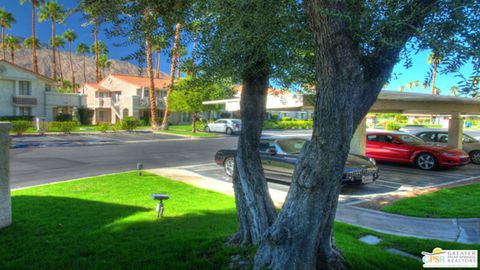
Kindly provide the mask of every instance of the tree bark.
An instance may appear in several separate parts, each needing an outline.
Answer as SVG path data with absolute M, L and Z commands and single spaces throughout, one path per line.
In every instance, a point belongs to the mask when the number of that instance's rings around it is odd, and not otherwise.
M 151 40 L 148 36 L 146 39 L 146 46 L 147 68 L 147 72 L 149 80 L 149 95 L 150 105 L 151 121 L 151 125 L 153 130 L 157 130 L 158 128 L 158 120 L 156 104 L 156 99 L 155 90 L 152 60 L 152 47 Z
M 165 108 L 164 112 L 163 119 L 160 129 L 163 130 L 167 130 L 168 128 L 169 114 L 169 97 L 172 91 L 173 91 L 175 76 L 176 62 L 177 64 L 176 57 L 178 51 L 180 39 L 180 34 L 182 26 L 180 22 L 176 24 L 176 29 L 173 48 L 171 64 L 170 75 L 170 83 L 165 100 Z
M 266 106 L 266 101 L 269 82 L 269 77 L 267 72 L 258 71 L 243 77 L 243 87 L 241 95 L 241 113 L 242 126 L 239 137 L 237 150 L 235 171 L 233 181 L 237 210 L 237 215 L 239 226 L 237 234 L 232 238 L 232 242 L 235 242 L 241 245 L 252 244 L 258 244 L 262 239 L 266 231 L 273 223 L 276 217 L 275 208 L 268 191 L 268 187 L 264 174 L 259 152 L 259 146 Z
M 10 50 L 11 61 L 14 65 L 15 61 L 15 49 L 16 48 L 12 47 L 11 46 Z
M 177 78 L 180 79 L 181 75 L 181 57 L 179 52 L 177 52 L 177 57 L 176 55 L 177 63 Z
M 72 52 L 72 42 L 69 42 L 69 58 L 71 71 L 72 85 L 72 89 L 74 93 L 76 92 L 75 79 L 73 63 Z
M 59 67 L 59 72 L 61 83 L 63 84 L 64 79 L 63 72 L 62 63 L 60 50 L 57 50 L 58 59 Z
M 38 73 L 38 62 L 36 52 L 36 45 L 37 47 L 36 41 L 35 24 L 36 18 L 35 18 L 37 2 L 38 1 L 34 0 L 32 2 L 32 67 L 33 71 Z
M 3 54 L 3 59 L 5 62 L 6 58 L 6 51 L 5 36 L 5 32 L 4 34 L 5 29 L 5 25 L 3 23 L 2 26 L 2 35 L 1 33 L 2 37 L 2 45 L 1 43 Z
M 55 32 L 55 18 L 53 17 L 51 18 L 52 22 L 52 27 L 51 25 L 52 31 L 52 47 L 53 65 L 53 78 L 56 82 L 57 78 L 57 74 L 56 69 L 57 69 L 56 62 L 56 56 L 55 51 L 56 47 Z
M 99 53 L 98 49 L 99 45 L 98 34 L 98 26 L 96 22 L 95 21 L 94 28 L 95 46 L 95 57 L 96 75 L 96 81 L 97 83 L 100 81 L 99 66 Z
M 156 65 L 155 74 L 155 78 L 159 79 L 160 77 L 160 51 L 157 51 L 156 54 Z
M 88 82 L 87 81 L 86 74 L 86 60 L 85 51 L 83 54 L 83 73 L 84 83 Z

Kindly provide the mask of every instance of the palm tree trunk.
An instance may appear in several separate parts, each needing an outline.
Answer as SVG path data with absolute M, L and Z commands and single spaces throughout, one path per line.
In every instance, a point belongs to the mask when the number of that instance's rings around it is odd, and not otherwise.
M 15 61 L 15 48 L 13 47 L 10 48 L 11 63 L 13 63 L 14 65 Z
M 55 20 L 52 16 L 52 47 L 53 65 L 53 78 L 56 82 L 57 78 L 57 74 L 56 69 L 57 69 L 56 64 L 56 56 L 55 51 L 56 47 L 55 40 Z
M 63 84 L 64 79 L 62 66 L 61 55 L 60 50 L 57 50 L 58 61 L 59 65 L 59 70 L 61 83 Z
M 98 46 L 99 48 L 98 39 L 98 26 L 95 22 L 94 30 L 95 42 L 95 53 L 96 77 L 96 81 L 97 83 L 100 81 L 99 66 L 99 55 Z
M 181 57 L 179 52 L 177 52 L 177 57 L 176 55 L 177 61 L 177 78 L 180 79 L 181 73 L 181 69 L 180 71 L 181 66 L 181 62 L 180 59 L 181 61 L 180 57 Z
M 72 55 L 72 42 L 69 42 L 69 56 L 71 72 L 72 84 L 72 88 L 73 92 L 76 92 L 74 71 Z
M 161 127 L 162 130 L 167 130 L 168 128 L 169 112 L 169 97 L 172 91 L 174 86 L 175 74 L 176 62 L 177 64 L 176 57 L 179 45 L 181 27 L 182 27 L 181 23 L 177 23 L 176 26 L 176 30 L 173 49 L 171 65 L 170 74 L 170 84 L 169 89 L 168 89 L 166 98 L 165 107 L 162 124 Z
M 433 65 L 432 78 L 432 82 L 431 91 L 432 95 L 435 95 L 436 94 L 435 85 L 437 69 L 438 62 L 435 58 L 433 61 L 434 67 Z
M 37 2 L 36 0 L 32 0 L 32 61 L 33 71 L 38 73 L 38 62 L 36 52 L 36 48 L 37 44 L 36 43 L 35 25 L 36 17 L 35 19 Z
M 3 52 L 3 60 L 6 60 L 6 52 L 5 39 L 5 35 L 4 30 L 5 32 L 5 27 L 2 23 L 2 44 L 1 44 Z
M 155 78 L 160 78 L 160 51 L 157 51 L 156 54 L 156 65 Z
M 195 68 L 195 61 L 196 51 L 197 35 L 195 34 L 193 38 L 192 56 L 192 61 L 191 72 L 190 76 L 194 77 L 196 75 Z
M 83 71 L 84 83 L 88 82 L 87 81 L 86 76 L 86 57 L 84 52 L 83 57 Z
M 147 71 L 149 82 L 149 96 L 150 104 L 151 122 L 152 130 L 157 130 L 158 128 L 158 122 L 157 124 L 158 118 L 157 114 L 156 101 L 155 89 L 154 80 L 153 68 L 152 53 L 152 46 L 150 37 L 146 37 L 146 47 L 147 67 Z

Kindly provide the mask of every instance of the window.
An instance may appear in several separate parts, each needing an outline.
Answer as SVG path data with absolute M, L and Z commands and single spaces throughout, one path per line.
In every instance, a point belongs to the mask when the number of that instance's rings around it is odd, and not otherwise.
M 466 134 L 463 134 L 463 143 L 478 143 L 479 141 L 472 137 Z
M 424 133 L 422 133 L 418 135 L 418 137 L 427 142 L 434 142 L 436 141 L 435 137 L 436 133 L 428 132 Z
M 30 107 L 19 107 L 19 115 L 22 116 L 31 116 L 32 114 L 32 108 Z
M 287 139 L 285 140 L 278 140 L 278 144 L 282 150 L 284 152 L 288 154 L 297 155 L 295 154 L 300 154 L 301 150 L 306 142 L 306 140 L 300 139 Z
M 383 143 L 391 143 L 393 141 L 393 137 L 392 136 L 384 135 L 378 134 L 380 135 L 370 135 L 368 136 L 368 140 L 371 141 Z
M 264 140 L 260 141 L 260 146 L 259 144 L 260 152 L 265 152 L 270 148 L 274 148 L 275 150 L 276 146 L 275 148 L 275 143 L 273 141 L 267 140 Z
M 29 81 L 19 81 L 19 95 L 31 95 L 31 82 Z
M 421 145 L 425 143 L 423 140 L 417 137 L 411 135 L 405 134 L 401 134 L 403 135 L 398 135 L 402 141 L 408 144 L 409 145 Z
M 448 143 L 448 133 L 442 133 L 438 134 L 438 142 L 441 143 Z
M 52 86 L 49 84 L 45 84 L 45 92 L 51 92 L 52 90 Z

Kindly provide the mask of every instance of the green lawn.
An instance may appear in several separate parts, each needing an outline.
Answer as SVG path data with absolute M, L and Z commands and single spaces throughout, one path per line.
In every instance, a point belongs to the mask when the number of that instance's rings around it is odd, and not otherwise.
M 227 248 L 222 244 L 236 229 L 235 203 L 232 197 L 201 189 L 153 175 L 138 177 L 134 172 L 124 173 L 14 191 L 12 195 L 14 224 L 7 228 L 0 230 L 0 269 L 197 269 L 225 269 L 228 265 L 229 256 L 236 253 L 251 254 L 251 250 L 244 250 Z M 480 245 L 474 246 L 410 238 L 390 236 L 374 233 L 385 240 L 378 246 L 367 246 L 356 239 L 370 232 L 354 226 L 337 223 L 335 228 L 337 243 L 344 255 L 350 269 L 419 269 L 422 265 L 418 261 L 390 254 L 383 250 L 387 247 L 395 247 L 419 255 L 421 251 L 430 251 L 436 246 L 446 249 L 479 249 Z M 151 200 L 151 193 L 168 193 L 172 199 L 165 202 L 166 208 L 164 219 L 158 220 L 154 210 L 156 202 Z
M 480 197 L 480 183 L 458 187 L 441 189 L 435 192 L 413 197 L 398 200 L 389 205 L 385 206 L 382 210 L 387 212 L 411 216 L 437 218 L 480 218 L 480 204 L 478 200 Z
M 194 133 L 191 131 L 192 129 L 191 125 L 170 125 L 168 130 L 164 130 L 160 132 L 163 132 L 173 134 L 185 135 L 197 137 L 213 137 L 217 136 L 216 134 L 203 132 L 202 133 L 203 129 L 199 129 L 197 126 L 197 131 L 198 132 Z

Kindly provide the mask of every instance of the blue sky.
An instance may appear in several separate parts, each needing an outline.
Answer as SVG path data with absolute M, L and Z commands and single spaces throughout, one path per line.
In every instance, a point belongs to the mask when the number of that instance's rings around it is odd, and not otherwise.
M 396 76 L 391 78 L 387 89 L 392 90 L 398 90 L 399 86 L 404 85 L 411 81 L 417 80 L 423 82 L 429 69 L 429 65 L 427 61 L 429 52 L 422 52 L 412 57 L 413 65 L 410 69 L 405 69 L 402 63 L 397 64 L 393 72 Z M 27 1 L 24 5 L 20 5 L 18 0 L 0 0 L 0 6 L 13 13 L 18 23 L 12 25 L 12 29 L 6 32 L 11 33 L 18 36 L 25 37 L 31 36 L 31 4 Z M 81 14 L 75 14 L 68 18 L 65 24 L 56 26 L 57 35 L 59 35 L 69 28 L 73 29 L 77 33 L 78 37 L 74 47 L 81 41 L 89 45 L 93 43 L 92 29 L 82 27 Z M 137 48 L 135 45 L 124 47 L 114 47 L 113 44 L 125 41 L 122 37 L 112 39 L 108 39 L 102 31 L 98 37 L 105 42 L 109 48 L 109 57 L 112 59 L 119 59 L 126 56 Z M 438 74 L 436 86 L 441 89 L 441 94 L 448 95 L 450 87 L 457 84 L 460 80 L 453 74 Z M 37 23 L 37 37 L 46 44 L 51 37 L 51 25 L 50 21 L 45 21 L 41 23 Z M 164 54 L 161 58 L 161 70 L 169 74 L 169 60 Z M 58 2 L 66 8 L 71 8 L 76 5 L 77 1 L 69 0 L 59 0 Z M 472 70 L 472 66 L 466 66 L 460 71 L 464 74 L 469 75 Z M 419 87 L 410 91 L 418 92 L 430 93 L 430 88 L 424 89 Z

